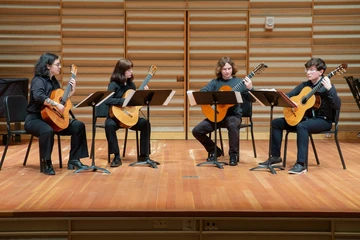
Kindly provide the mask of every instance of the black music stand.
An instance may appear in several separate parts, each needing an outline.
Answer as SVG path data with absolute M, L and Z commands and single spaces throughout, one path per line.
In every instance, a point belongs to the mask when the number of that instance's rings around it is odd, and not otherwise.
M 224 162 L 218 162 L 217 159 L 217 105 L 220 104 L 235 104 L 242 103 L 240 92 L 228 91 L 216 91 L 214 92 L 192 92 L 194 99 L 196 105 L 212 105 L 214 108 L 214 126 L 215 130 L 214 132 L 215 138 L 214 161 L 207 162 L 203 162 L 196 165 L 197 166 L 199 166 L 209 164 L 214 165 L 221 169 L 224 167 L 220 164 L 228 165 L 228 163 Z
M 353 96 L 356 103 L 359 109 L 360 109 L 360 79 L 356 78 L 353 78 L 353 76 L 348 76 L 350 77 L 344 77 L 348 84 Z M 357 135 L 357 137 L 360 137 L 360 131 Z
M 95 144 L 95 121 L 94 123 L 95 115 L 95 107 L 99 105 L 108 98 L 114 94 L 114 92 L 110 91 L 98 91 L 96 92 L 91 94 L 85 98 L 85 99 L 75 106 L 75 108 L 91 106 L 92 108 L 92 144 L 91 151 L 92 165 L 90 166 L 84 167 L 77 170 L 73 173 L 77 173 L 86 170 L 90 170 L 95 171 L 99 170 L 109 174 L 110 172 L 106 169 L 95 166 L 95 153 L 94 155 L 95 148 L 94 150 Z
M 276 172 L 273 168 L 278 168 L 282 170 L 286 169 L 280 165 L 271 165 L 270 160 L 271 156 L 272 134 L 272 130 L 273 110 L 274 106 L 281 107 L 296 107 L 296 106 L 284 93 L 280 91 L 276 91 L 275 89 L 271 89 L 269 90 L 255 90 L 249 91 L 252 96 L 262 105 L 265 106 L 269 106 L 271 107 L 270 114 L 270 135 L 269 140 L 268 165 L 260 165 L 256 167 L 250 169 L 250 171 L 258 169 L 269 169 L 272 174 L 276 174 Z
M 167 105 L 175 93 L 175 91 L 169 90 L 138 90 L 133 93 L 133 95 L 129 95 L 125 100 L 123 106 L 123 107 L 128 106 L 142 106 L 146 105 L 147 107 L 147 120 L 150 124 L 150 105 Z M 160 165 L 160 163 L 149 159 L 149 160 L 131 163 L 129 166 L 142 165 L 148 165 L 153 168 L 157 168 L 157 165 Z M 150 140 L 149 142 L 149 146 L 148 147 L 150 152 Z

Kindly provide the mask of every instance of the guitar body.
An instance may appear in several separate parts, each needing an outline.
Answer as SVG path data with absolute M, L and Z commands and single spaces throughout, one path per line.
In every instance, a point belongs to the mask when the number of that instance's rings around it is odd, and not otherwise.
M 291 126 L 295 126 L 296 125 L 302 120 L 304 116 L 306 111 L 314 106 L 316 102 L 316 98 L 314 94 L 304 103 L 302 103 L 302 99 L 313 89 L 309 87 L 304 87 L 298 95 L 296 96 L 291 97 L 290 99 L 296 103 L 298 107 L 296 108 L 292 108 L 288 107 L 283 109 L 283 113 L 287 123 Z
M 45 106 L 41 111 L 41 115 L 44 121 L 48 123 L 53 129 L 56 133 L 68 127 L 69 123 L 69 112 L 72 107 L 72 104 L 69 98 L 64 105 L 64 110 L 63 114 L 58 113 L 54 107 L 49 106 Z M 64 92 L 61 88 L 52 91 L 50 98 L 56 102 L 61 102 Z
M 233 106 L 235 105 L 233 104 L 218 104 L 217 106 L 216 121 L 218 122 L 222 121 L 225 117 L 228 109 Z M 210 120 L 210 121 L 215 122 L 215 111 L 214 106 L 210 105 L 203 105 L 201 106 L 203 114 Z M 219 91 L 232 91 L 232 88 L 229 86 L 224 86 L 220 88 Z
M 139 114 L 139 110 L 140 110 L 142 106 L 129 106 L 125 107 L 111 106 L 109 112 L 110 117 L 117 121 L 118 125 L 124 128 L 128 128 L 133 126 L 138 122 Z M 123 98 L 126 98 L 129 93 L 131 92 L 135 92 L 135 90 L 131 89 L 129 89 L 124 93 Z

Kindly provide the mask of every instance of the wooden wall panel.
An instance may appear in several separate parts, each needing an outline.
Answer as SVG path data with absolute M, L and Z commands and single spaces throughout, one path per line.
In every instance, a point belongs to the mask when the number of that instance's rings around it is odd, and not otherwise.
M 149 66 L 154 65 L 158 67 L 157 71 L 150 81 L 148 85 L 151 89 L 168 89 L 176 91 L 176 92 L 168 106 L 150 106 L 150 116 L 152 127 L 152 132 L 158 132 L 157 136 L 185 139 L 186 118 L 185 120 L 185 83 L 184 79 L 185 75 L 185 27 L 186 13 L 183 11 L 172 11 L 168 12 L 160 11 L 136 11 L 130 10 L 126 12 L 126 20 L 127 24 L 126 33 L 126 58 L 133 60 L 134 65 L 135 84 L 139 87 L 145 78 L 148 72 Z M 141 111 L 147 116 L 147 110 L 144 106 Z
M 88 1 L 84 5 L 84 1 L 72 0 L 63 0 L 61 16 L 62 18 L 62 58 L 64 78 L 64 87 L 67 83 L 71 73 L 67 67 L 74 63 L 78 66 L 77 83 L 77 87 L 76 94 L 71 98 L 74 105 L 78 103 L 91 93 L 101 90 L 106 90 L 108 85 L 111 74 L 116 63 L 120 58 L 125 56 L 124 52 L 125 44 L 124 37 L 125 25 L 125 19 L 124 2 L 108 0 L 102 1 Z M 88 132 L 91 130 L 92 114 L 91 116 L 92 108 L 90 107 L 74 109 L 75 116 L 86 123 Z

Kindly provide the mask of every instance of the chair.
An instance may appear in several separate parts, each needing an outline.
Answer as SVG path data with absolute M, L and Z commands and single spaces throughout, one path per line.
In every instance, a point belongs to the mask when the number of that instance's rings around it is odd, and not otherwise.
M 334 134 L 334 137 L 335 141 L 338 151 L 343 168 L 344 169 L 346 169 L 345 161 L 344 160 L 340 146 L 338 139 L 338 127 L 340 112 L 340 110 L 333 110 L 333 117 L 332 121 L 333 125 L 332 129 L 331 129 L 327 131 L 323 131 L 319 133 L 315 133 L 318 134 Z M 283 167 L 286 167 L 286 156 L 287 152 L 288 134 L 291 133 L 296 133 L 296 131 L 287 130 L 286 132 L 285 139 L 284 152 Z M 314 134 L 310 134 L 309 136 L 310 140 L 314 153 L 317 164 L 318 165 L 320 164 L 316 149 L 312 135 L 314 135 Z M 308 158 L 307 156 L 306 163 L 306 167 L 308 171 Z
M 252 112 L 252 102 L 247 100 L 243 98 L 243 103 L 241 103 L 242 113 L 242 122 L 240 126 L 240 128 L 245 128 L 250 127 L 250 129 L 252 140 L 253 150 L 254 154 L 254 158 L 258 158 L 257 157 L 255 142 L 253 129 Z M 220 143 L 222 152 L 223 152 L 222 156 L 224 156 L 224 152 L 223 143 L 222 137 L 221 128 L 218 128 L 219 134 Z M 248 122 L 246 123 L 244 123 L 244 118 L 248 118 Z M 209 133 L 209 137 L 211 138 L 211 133 Z M 247 139 L 248 141 L 248 136 Z
M 2 157 L 0 164 L 0 170 L 1 170 L 8 148 L 10 142 L 11 136 L 15 135 L 28 134 L 24 129 L 15 130 L 11 130 L 13 124 L 20 123 L 24 122 L 27 114 L 26 108 L 28 103 L 26 98 L 22 95 L 9 95 L 4 98 L 4 105 L 6 114 L 7 130 L 7 139 L 5 148 Z M 28 146 L 26 154 L 24 160 L 23 165 L 26 166 L 27 159 L 31 148 L 32 142 L 34 136 L 31 135 Z M 62 168 L 62 163 L 61 146 L 60 135 L 57 134 L 58 138 L 59 162 L 60 168 Z M 40 171 L 42 171 L 41 163 L 41 159 L 39 156 L 40 162 Z
M 103 103 L 98 106 L 95 107 L 95 117 L 93 120 L 93 124 L 95 124 L 94 132 L 95 130 L 94 137 L 96 134 L 96 128 L 101 128 L 105 129 L 105 123 L 99 123 L 96 121 L 100 118 L 106 119 L 108 115 L 109 107 L 105 104 Z M 125 135 L 123 153 L 123 157 L 125 157 L 127 143 L 128 131 L 130 129 L 126 128 L 125 129 Z M 138 141 L 139 143 L 138 131 L 136 131 L 136 136 L 137 150 L 137 154 L 139 157 L 139 146 Z M 110 158 L 109 147 L 108 150 L 108 161 L 110 164 Z M 95 147 L 95 142 L 94 145 Z

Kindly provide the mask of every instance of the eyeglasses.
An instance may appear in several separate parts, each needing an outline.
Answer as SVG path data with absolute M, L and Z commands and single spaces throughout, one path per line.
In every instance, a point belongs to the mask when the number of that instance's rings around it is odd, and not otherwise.
M 310 69 L 306 68 L 305 69 L 305 73 L 309 72 L 309 70 L 312 74 L 313 73 L 319 70 L 311 68 Z
M 56 63 L 58 64 L 51 64 L 56 66 L 58 67 L 61 67 L 62 66 L 61 63 Z

